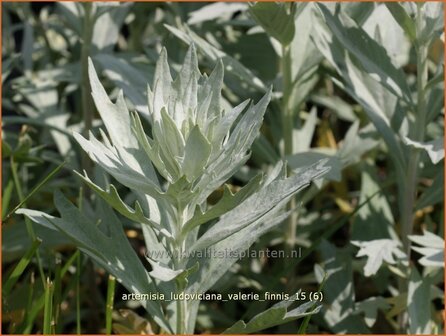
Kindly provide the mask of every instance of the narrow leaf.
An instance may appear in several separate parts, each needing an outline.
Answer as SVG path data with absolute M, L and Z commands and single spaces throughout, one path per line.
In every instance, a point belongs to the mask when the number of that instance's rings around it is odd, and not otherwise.
M 396 2 L 386 2 L 385 4 L 394 18 L 408 36 L 412 43 L 416 40 L 416 31 L 415 20 L 411 18 L 404 8 L 400 3 Z
M 343 46 L 346 49 L 355 56 L 365 70 L 376 80 L 382 85 L 409 104 L 412 105 L 411 93 L 402 70 L 395 67 L 392 63 L 385 49 L 374 40 L 353 21 L 341 12 L 336 16 L 331 13 L 324 4 L 318 4 L 327 25 Z
M 432 328 L 430 324 L 431 313 L 430 306 L 430 280 L 426 277 L 421 278 L 416 268 L 412 266 L 409 281 L 407 297 L 407 308 L 409 319 L 409 334 L 432 334 Z
M 41 240 L 35 240 L 30 248 L 20 260 L 15 267 L 7 279 L 5 283 L 2 288 L 2 294 L 5 298 L 8 295 L 12 288 L 26 268 L 30 262 L 33 256 L 42 242 Z
M 191 131 L 186 142 L 185 149 L 185 154 L 182 169 L 189 181 L 193 181 L 202 173 L 202 169 L 206 166 L 211 152 L 211 145 L 201 132 L 199 127 L 197 124 Z

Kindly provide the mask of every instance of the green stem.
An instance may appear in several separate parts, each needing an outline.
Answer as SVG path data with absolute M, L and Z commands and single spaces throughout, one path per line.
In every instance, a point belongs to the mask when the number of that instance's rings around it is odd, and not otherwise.
M 35 321 L 36 317 L 40 311 L 44 308 L 45 292 L 41 294 L 39 298 L 33 298 L 33 292 L 30 292 L 29 297 L 29 303 L 27 308 L 26 315 L 22 324 L 19 328 L 18 334 L 30 334 Z M 64 266 L 60 269 L 60 278 L 62 279 L 75 260 L 77 259 L 81 252 L 76 251 L 69 259 Z M 72 285 L 68 284 L 59 302 L 62 302 L 66 300 L 69 292 L 72 293 Z M 32 273 L 31 278 L 31 282 L 30 286 L 34 286 L 34 273 Z M 71 279 L 70 283 L 74 283 L 76 281 L 76 277 Z M 77 333 L 80 334 L 80 331 Z
M 81 324 L 80 303 L 80 283 L 81 263 L 81 256 L 82 256 L 77 250 L 76 271 L 76 276 L 75 274 L 76 280 L 76 334 L 79 335 L 81 334 Z
M 406 185 L 407 189 L 405 195 L 405 199 L 403 207 L 401 210 L 402 224 L 402 240 L 406 253 L 410 253 L 410 241 L 407 236 L 412 233 L 413 227 L 413 219 L 414 221 L 413 211 L 416 198 L 417 185 L 418 181 L 418 169 L 420 156 L 419 149 L 411 148 L 406 179 Z M 417 72 L 417 104 L 413 138 L 412 140 L 423 143 L 425 134 L 426 112 L 426 104 L 425 89 L 427 84 L 428 74 L 427 60 L 428 52 L 428 47 L 425 44 L 416 46 Z M 422 29 L 422 20 L 421 9 L 418 5 L 417 21 L 416 19 L 418 34 Z
M 183 334 L 185 334 L 185 308 L 183 300 L 178 300 L 176 301 L 177 313 L 177 322 L 176 333 L 180 335 Z
M 115 277 L 109 275 L 108 284 L 107 294 L 106 313 L 106 335 L 110 335 L 112 330 L 112 316 L 114 300 L 115 290 L 115 285 L 116 281 Z
M 84 3 L 83 6 L 84 10 L 83 31 L 82 38 L 83 40 L 81 52 L 81 66 L 82 82 L 81 86 L 82 104 L 84 127 L 83 134 L 85 138 L 88 138 L 89 132 L 92 128 L 93 112 L 93 103 L 91 95 L 91 88 L 88 73 L 88 58 L 91 53 L 91 44 L 94 24 L 92 12 L 92 3 Z M 92 165 L 86 153 L 84 151 L 82 158 L 82 168 L 91 176 Z M 89 189 L 85 188 L 85 194 L 87 195 Z
M 177 209 L 177 231 L 176 248 L 177 254 L 174 259 L 176 269 L 180 269 L 182 266 L 182 254 L 184 246 L 184 240 L 182 237 L 182 230 L 184 223 L 184 218 L 183 214 L 184 208 L 180 202 L 178 202 Z M 176 330 L 176 334 L 184 334 L 186 333 L 188 317 L 187 319 L 187 302 L 184 300 L 177 300 L 176 303 L 177 312 Z M 177 294 L 180 294 L 185 289 L 178 280 L 176 283 Z
M 418 179 L 418 171 L 420 156 L 419 150 L 414 148 L 410 148 L 405 184 L 402 188 L 401 192 L 403 199 L 400 210 L 401 218 L 401 238 L 404 250 L 409 258 L 410 255 L 411 243 L 408 236 L 412 234 L 414 222 L 414 209 L 416 198 Z M 417 75 L 417 102 L 414 126 L 414 131 L 411 139 L 419 143 L 424 141 L 426 121 L 426 104 L 425 89 L 427 84 L 428 74 L 427 60 L 428 52 L 427 44 L 416 44 Z M 417 35 L 419 37 L 422 30 L 422 22 L 423 20 L 420 5 L 418 9 L 416 21 Z M 407 279 L 400 279 L 399 284 L 399 288 L 400 294 L 407 292 L 408 287 L 408 283 Z M 406 321 L 405 314 L 401 314 L 398 319 L 398 322 L 401 332 L 404 332 Z
M 293 133 L 293 119 L 292 112 L 289 106 L 290 94 L 292 84 L 291 65 L 291 60 L 290 49 L 286 46 L 282 46 L 282 64 L 281 64 L 283 76 L 283 86 L 282 109 L 282 120 L 284 143 L 284 148 L 283 152 L 284 156 L 292 154 L 293 150 L 292 131 Z
M 19 204 L 11 211 L 3 219 L 3 221 L 7 220 L 13 213 L 23 205 L 25 204 L 27 200 L 31 197 L 56 174 L 58 173 L 61 168 L 65 165 L 66 161 L 64 161 L 46 176 L 45 176 L 43 180 L 38 183 L 27 196 L 20 200 Z M 30 229 L 32 230 L 32 226 Z
M 283 160 L 287 156 L 293 154 L 293 131 L 294 121 L 292 109 L 290 107 L 290 97 L 293 84 L 292 81 L 292 72 L 290 48 L 284 45 L 282 47 L 282 56 L 281 63 L 283 78 L 282 116 L 282 123 L 284 144 L 283 153 Z M 287 221 L 287 225 L 285 241 L 288 250 L 294 249 L 296 239 L 297 221 L 297 212 L 293 211 Z M 288 209 L 290 210 L 295 208 L 296 204 L 295 198 L 292 198 L 288 205 Z
M 13 156 L 10 157 L 10 162 L 12 174 L 17 193 L 19 197 L 20 204 L 26 207 L 26 199 L 23 192 L 19 178 L 18 179 L 17 165 L 14 160 Z M 33 226 L 32 222 L 25 216 L 25 223 L 28 234 L 32 242 L 35 243 L 37 240 Z M 36 250 L 36 259 L 39 272 L 43 285 L 45 287 L 45 277 L 39 251 L 40 250 Z
M 55 334 L 59 334 L 58 330 L 60 327 L 59 322 L 61 306 L 62 300 L 61 301 L 62 289 L 61 264 L 61 260 L 57 258 L 56 263 L 54 283 L 54 296 L 53 305 L 54 309 L 53 314 L 53 320 L 54 322 L 52 326 L 52 333 Z
M 44 314 L 43 335 L 47 335 L 51 334 L 52 316 L 53 307 L 52 309 L 54 286 L 52 282 L 51 282 L 48 277 L 45 288 L 45 297 Z
M 23 324 L 18 328 L 23 330 L 22 326 L 27 326 L 32 325 L 32 321 L 30 319 L 30 314 L 35 303 L 34 302 L 35 300 L 34 295 L 35 279 L 34 272 L 32 272 L 31 275 L 29 288 L 27 304 L 24 318 L 23 319 Z

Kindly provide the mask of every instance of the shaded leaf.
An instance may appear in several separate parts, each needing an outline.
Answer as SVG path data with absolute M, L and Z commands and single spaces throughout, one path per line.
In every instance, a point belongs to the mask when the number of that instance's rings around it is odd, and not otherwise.
M 412 19 L 403 6 L 397 2 L 387 2 L 385 4 L 389 10 L 392 15 L 398 23 L 408 36 L 413 43 L 416 38 L 416 28 L 414 19 Z
M 278 40 L 284 45 L 288 45 L 293 39 L 295 31 L 293 15 L 289 14 L 286 9 L 287 4 L 271 2 L 257 2 L 256 4 L 250 7 L 250 12 L 257 22 L 264 28 L 267 33 Z
M 119 221 L 110 208 L 99 202 L 102 221 L 101 222 L 102 230 L 93 222 L 83 214 L 57 190 L 54 197 L 55 204 L 62 217 L 58 218 L 49 216 L 44 213 L 20 208 L 17 212 L 25 215 L 35 222 L 42 225 L 55 228 L 72 239 L 81 250 L 97 262 L 120 281 L 130 292 L 141 293 L 155 292 L 156 288 L 153 281 L 150 277 L 131 246 Z M 160 301 L 145 301 L 144 305 L 148 312 L 153 315 L 158 324 L 167 330 L 171 330 L 164 317 Z
M 183 31 L 168 25 L 164 26 L 173 34 L 187 44 L 195 43 L 196 46 L 207 59 L 214 63 L 220 58 L 224 64 L 226 72 L 232 74 L 251 85 L 255 88 L 265 92 L 267 89 L 264 83 L 247 68 L 238 61 L 210 44 L 192 31 L 186 26 Z
M 429 278 L 423 277 L 422 279 L 415 267 L 411 267 L 408 289 L 407 302 L 407 308 L 409 319 L 409 334 L 432 334 L 432 329 L 430 321 L 431 315 L 429 307 L 430 307 L 430 283 Z
M 406 159 L 399 135 L 395 133 L 391 125 L 391 121 L 397 110 L 396 97 L 371 77 L 354 62 L 346 51 L 344 47 L 332 33 L 328 27 L 321 24 L 316 26 L 313 37 L 316 44 L 323 54 L 333 65 L 342 77 L 343 83 L 333 78 L 334 82 L 346 91 L 362 105 L 367 115 L 381 135 L 392 153 L 392 157 L 398 172 L 397 177 L 399 178 L 398 183 L 402 185 L 406 182 L 401 177 L 405 175 Z
M 404 74 L 401 69 L 396 68 L 392 63 L 385 49 L 375 41 L 349 18 L 341 12 L 335 16 L 329 11 L 325 5 L 318 4 L 326 23 L 342 45 L 346 49 L 355 56 L 365 70 L 377 81 L 393 93 L 407 102 L 412 105 L 411 92 L 406 81 Z
M 391 307 L 384 297 L 371 297 L 367 299 L 356 303 L 355 306 L 357 313 L 363 313 L 364 315 L 365 322 L 368 327 L 372 327 L 375 323 L 377 318 L 378 310 L 386 311 Z
M 434 205 L 444 201 L 444 171 L 440 170 L 434 178 L 431 186 L 426 189 L 421 195 L 417 201 L 415 206 L 415 210 L 419 210 L 431 205 Z
M 114 46 L 118 41 L 119 33 L 132 4 L 131 3 L 121 4 L 117 6 L 113 4 L 107 3 L 101 4 L 97 3 L 95 4 L 100 6 L 96 11 L 103 11 L 98 18 L 94 21 L 94 25 L 92 37 L 92 44 L 100 50 L 111 51 Z
M 343 250 L 336 247 L 323 239 L 318 248 L 322 261 L 321 267 L 315 269 L 315 275 L 318 283 L 322 283 L 325 275 L 326 279 L 323 289 L 324 301 L 320 315 L 327 324 L 329 329 L 335 333 L 347 334 L 370 333 L 364 321 L 354 316 L 355 308 L 355 294 L 351 254 Z M 325 274 L 319 270 L 325 270 Z
M 152 69 L 148 69 L 147 73 L 143 73 L 124 58 L 111 54 L 100 53 L 93 56 L 92 59 L 100 64 L 101 67 L 104 71 L 105 76 L 112 80 L 116 86 L 122 89 L 125 95 L 135 107 L 137 111 L 148 117 L 147 98 L 145 94 L 147 86 L 147 82 L 151 81 L 154 75 Z
M 354 219 L 351 231 L 351 239 L 355 241 L 368 241 L 377 239 L 392 238 L 397 239 L 398 235 L 395 231 L 394 226 L 395 219 L 392 213 L 391 203 L 387 199 L 385 192 L 382 191 L 382 183 L 379 178 L 378 172 L 375 165 L 371 162 L 365 162 L 360 164 L 361 176 L 361 181 L 360 196 L 359 203 L 363 202 L 373 195 L 375 195 L 365 206 L 360 209 Z

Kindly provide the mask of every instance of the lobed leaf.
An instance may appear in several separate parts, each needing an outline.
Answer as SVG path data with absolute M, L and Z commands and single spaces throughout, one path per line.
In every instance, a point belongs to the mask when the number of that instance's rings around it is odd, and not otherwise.
M 249 181 L 250 182 L 239 191 L 237 193 L 233 194 L 227 185 L 225 185 L 223 195 L 217 204 L 213 205 L 211 208 L 204 212 L 201 211 L 200 206 L 196 207 L 194 215 L 183 227 L 183 234 L 185 234 L 197 226 L 205 223 L 226 213 L 244 201 L 248 197 L 253 193 L 258 190 L 264 177 L 260 174 L 255 177 Z
M 426 142 L 420 142 L 414 141 L 408 138 L 409 137 L 404 137 L 403 140 L 405 144 L 414 148 L 424 150 L 428 155 L 433 164 L 437 164 L 444 159 L 444 137 L 439 138 L 432 141 Z
M 123 57 L 118 57 L 117 55 L 102 53 L 92 56 L 92 60 L 100 64 L 100 66 L 104 71 L 104 75 L 110 79 L 116 86 L 122 89 L 125 95 L 131 102 L 134 105 L 135 109 L 146 117 L 148 117 L 147 98 L 144 93 L 146 89 L 147 81 L 150 81 L 154 75 L 154 69 L 149 68 L 147 73 L 143 73 L 130 62 Z
M 421 195 L 417 201 L 415 206 L 415 210 L 419 210 L 431 205 L 435 205 L 439 203 L 443 203 L 444 199 L 444 171 L 440 170 L 436 175 L 433 180 L 432 185 L 425 190 Z
M 379 269 L 382 265 L 384 261 L 390 264 L 395 264 L 400 261 L 404 264 L 408 264 L 406 254 L 400 250 L 400 242 L 392 239 L 376 239 L 369 241 L 352 241 L 353 245 L 360 247 L 360 249 L 357 254 L 356 257 L 367 256 L 367 261 L 364 270 L 364 275 L 367 277 L 376 274 Z
M 36 223 L 59 230 L 73 240 L 80 249 L 103 267 L 120 281 L 130 292 L 141 293 L 155 292 L 156 288 L 153 281 L 150 277 L 131 246 L 118 219 L 111 209 L 100 203 L 99 214 L 102 219 L 101 224 L 105 228 L 102 230 L 81 212 L 57 190 L 54 195 L 54 202 L 62 218 L 49 216 L 44 213 L 21 208 L 18 212 L 27 216 Z M 160 326 L 167 330 L 171 330 L 164 316 L 160 301 L 144 301 L 144 306 Z
M 360 314 L 363 313 L 365 322 L 368 327 L 372 327 L 376 322 L 379 309 L 380 310 L 385 312 L 391 307 L 384 297 L 370 297 L 370 298 L 356 303 L 355 306 L 356 313 Z
M 154 222 L 145 216 L 140 204 L 137 200 L 135 203 L 134 209 L 127 205 L 120 197 L 116 188 L 113 184 L 109 184 L 107 191 L 103 189 L 92 181 L 84 171 L 84 175 L 82 175 L 76 172 L 76 173 L 83 181 L 109 204 L 113 208 L 124 216 L 133 221 L 137 223 L 147 224 L 155 228 L 160 229 L 159 223 Z
M 421 254 L 423 257 L 419 259 L 419 263 L 424 266 L 440 267 L 444 267 L 444 240 L 440 237 L 428 231 L 423 231 L 423 235 L 410 235 L 409 238 L 411 241 L 421 246 L 421 247 L 414 246 L 410 247 L 415 251 Z
M 322 176 L 331 169 L 325 166 L 326 161 L 322 160 L 317 163 L 299 170 L 295 175 L 283 180 L 279 180 L 273 181 L 257 192 L 249 197 L 238 206 L 221 217 L 219 221 L 204 233 L 191 248 L 191 250 L 201 250 L 213 245 L 222 240 L 238 232 L 242 229 L 254 223 L 260 222 L 267 216 L 277 212 L 284 205 L 299 191 L 311 183 L 311 181 Z
M 288 310 L 290 306 L 296 298 L 296 294 L 287 300 L 277 303 L 270 308 L 260 313 L 247 322 L 240 320 L 231 327 L 225 330 L 222 334 L 248 334 L 253 333 L 273 327 L 310 315 L 316 314 L 320 311 L 321 305 L 314 306 L 313 308 L 314 302 L 307 302 L 291 310 Z
M 129 166 L 128 162 L 121 159 L 115 149 L 108 147 L 101 143 L 90 133 L 90 142 L 84 138 L 79 134 L 74 133 L 73 136 L 96 164 L 98 164 L 106 171 L 124 185 L 135 190 L 140 190 L 153 197 L 158 197 L 162 196 L 162 192 L 158 186 L 151 180 L 141 173 L 134 170 Z

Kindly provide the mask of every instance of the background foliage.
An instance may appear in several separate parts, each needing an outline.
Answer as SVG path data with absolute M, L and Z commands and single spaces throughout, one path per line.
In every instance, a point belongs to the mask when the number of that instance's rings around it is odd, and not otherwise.
M 57 3 L 2 3 L 2 208 L 3 330 L 8 333 L 153 333 L 161 331 L 152 318 L 138 303 L 120 300 L 126 290 L 78 249 L 66 235 L 36 224 L 15 212 L 17 205 L 59 216 L 53 198 L 56 188 L 78 207 L 93 226 L 101 216 L 101 206 L 96 197 L 74 172 L 85 170 L 98 179 L 103 173 L 88 160 L 72 137 L 72 132 L 99 134 L 102 123 L 91 99 L 86 60 L 91 57 L 101 80 L 113 101 L 121 88 L 130 109 L 147 115 L 146 85 L 153 82 L 156 62 L 162 47 L 166 46 L 174 73 L 178 71 L 190 43 L 196 46 L 200 70 L 208 75 L 221 58 L 225 71 L 223 93 L 225 106 L 235 106 L 249 98 L 259 101 L 271 85 L 273 90 L 259 137 L 255 140 L 249 162 L 228 182 L 232 191 L 237 191 L 259 172 L 269 172 L 281 158 L 294 170 L 327 158 L 331 171 L 302 192 L 287 207 L 295 209 L 286 221 L 257 240 L 252 249 L 290 250 L 302 247 L 301 259 L 243 258 L 212 287 L 211 293 L 316 291 L 323 284 L 324 299 L 319 313 L 306 320 L 292 321 L 263 331 L 271 333 L 443 333 L 444 292 L 444 206 L 444 109 L 444 38 L 443 5 L 439 3 L 332 3 L 256 3 L 103 3 L 90 6 L 80 3 Z M 271 307 L 275 302 L 202 302 L 198 311 L 195 333 L 221 333 L 241 319 L 247 321 Z M 144 242 L 140 224 L 120 216 L 127 238 L 147 269 L 151 267 L 144 258 Z M 116 183 L 119 193 L 127 204 L 134 204 L 135 194 Z M 208 203 L 216 204 L 224 189 L 209 196 Z

